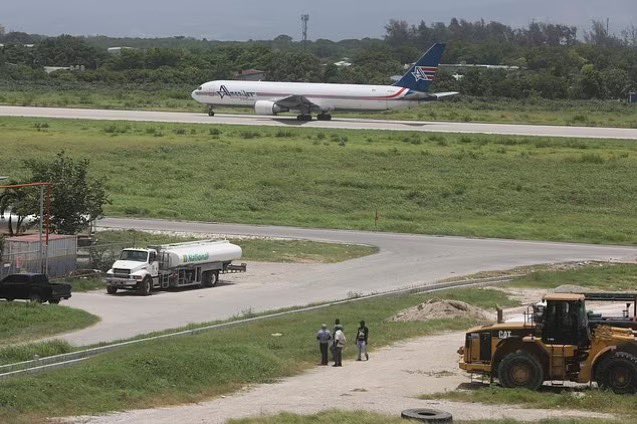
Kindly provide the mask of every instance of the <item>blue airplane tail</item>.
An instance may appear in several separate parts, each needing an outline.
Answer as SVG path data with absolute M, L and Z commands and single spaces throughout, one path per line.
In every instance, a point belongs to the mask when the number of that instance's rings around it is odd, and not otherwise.
M 401 79 L 393 85 L 402 87 L 421 92 L 427 92 L 431 83 L 435 80 L 436 75 L 440 61 L 445 49 L 445 43 L 436 43 L 407 71 Z

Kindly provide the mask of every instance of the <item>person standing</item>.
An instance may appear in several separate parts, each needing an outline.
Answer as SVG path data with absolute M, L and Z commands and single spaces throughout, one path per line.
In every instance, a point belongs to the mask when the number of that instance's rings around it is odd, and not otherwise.
M 342 367 L 342 353 L 346 343 L 346 338 L 342 326 L 338 325 L 336 331 L 334 335 L 334 367 Z
M 359 327 L 357 331 L 356 342 L 358 349 L 358 356 L 357 361 L 361 361 L 363 353 L 367 361 L 369 360 L 369 356 L 367 352 L 367 347 L 369 330 L 365 325 L 365 321 L 361 319 Z
M 332 336 L 331 332 L 327 329 L 327 325 L 322 323 L 321 328 L 318 332 L 316 337 L 319 343 L 320 350 L 321 354 L 321 365 L 328 365 L 328 350 L 331 339 L 332 341 Z

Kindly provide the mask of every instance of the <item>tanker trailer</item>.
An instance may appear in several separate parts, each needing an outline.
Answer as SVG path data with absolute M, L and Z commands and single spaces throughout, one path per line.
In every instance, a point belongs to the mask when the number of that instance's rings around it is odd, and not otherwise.
M 231 261 L 240 259 L 242 255 L 242 248 L 225 240 L 202 240 L 198 241 L 152 246 L 145 248 L 128 248 L 121 251 L 119 258 L 106 273 L 107 293 L 114 294 L 120 289 L 129 290 L 134 290 L 143 295 L 148 295 L 153 290 L 193 286 L 204 287 L 214 287 L 218 282 L 220 273 L 231 272 L 245 272 L 247 264 L 233 265 Z

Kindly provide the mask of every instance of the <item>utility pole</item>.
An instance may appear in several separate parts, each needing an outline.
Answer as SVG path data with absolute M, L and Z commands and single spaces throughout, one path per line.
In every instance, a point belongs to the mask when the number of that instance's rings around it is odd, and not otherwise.
M 302 40 L 304 44 L 307 42 L 307 32 L 308 28 L 309 14 L 303 14 L 301 15 L 302 27 Z

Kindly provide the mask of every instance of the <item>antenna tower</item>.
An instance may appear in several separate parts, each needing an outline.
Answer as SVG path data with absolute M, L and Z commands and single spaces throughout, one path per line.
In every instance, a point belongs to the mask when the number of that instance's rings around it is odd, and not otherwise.
M 303 43 L 307 42 L 307 32 L 308 28 L 309 14 L 303 14 L 301 15 L 302 27 L 302 39 Z

